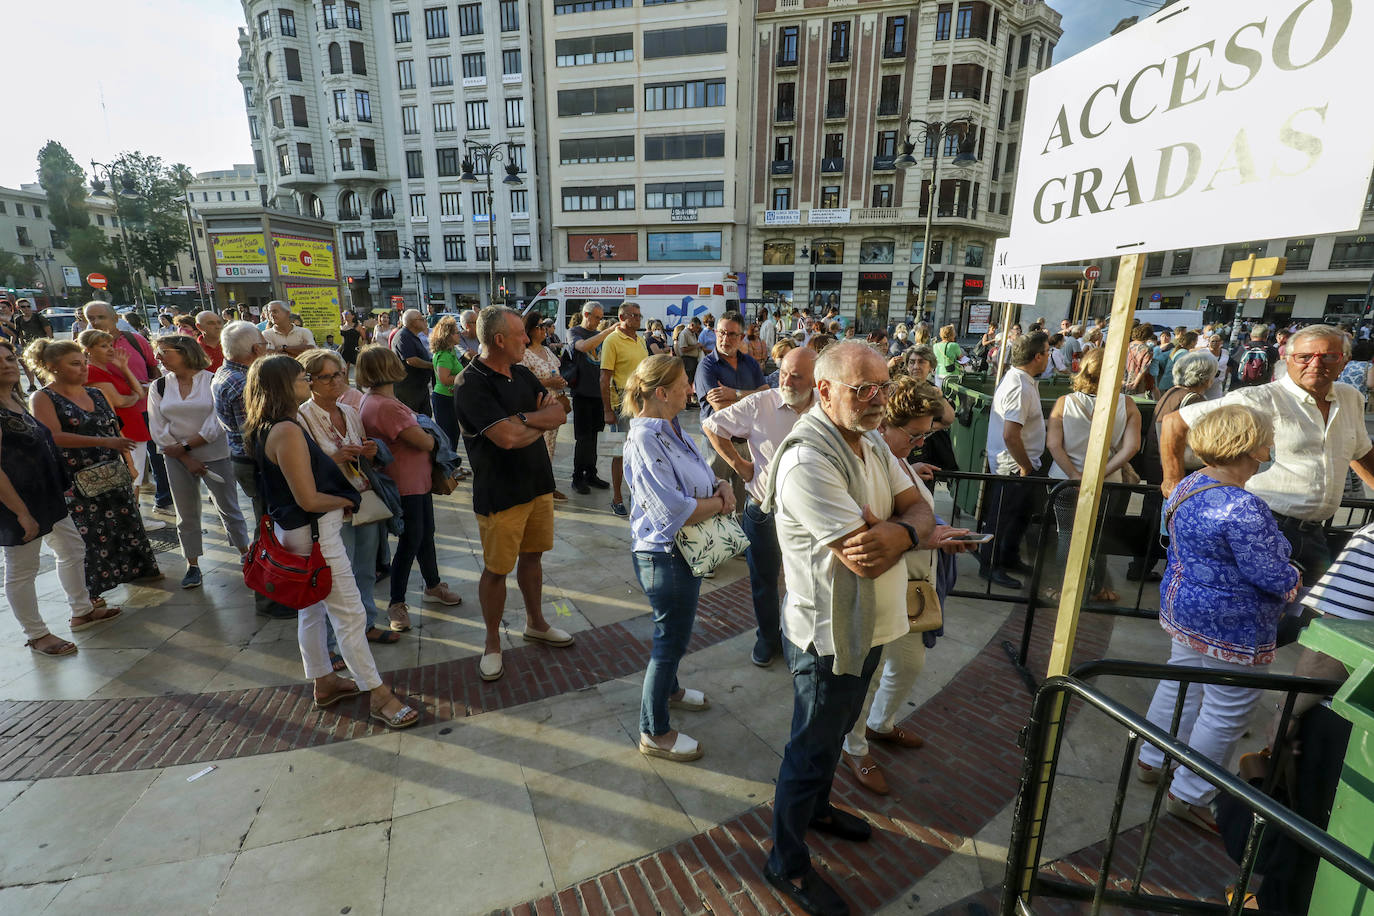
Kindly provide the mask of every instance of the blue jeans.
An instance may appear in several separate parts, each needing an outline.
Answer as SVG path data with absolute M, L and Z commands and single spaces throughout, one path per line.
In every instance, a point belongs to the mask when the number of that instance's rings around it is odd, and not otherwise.
M 755 617 L 758 625 L 756 645 L 764 645 L 775 652 L 780 648 L 782 640 L 780 621 L 780 597 L 779 582 L 782 560 L 774 516 L 763 512 L 757 503 L 749 499 L 742 514 L 741 525 L 751 544 L 745 553 L 749 571 Z
M 404 603 L 412 566 L 418 559 L 425 588 L 436 587 L 441 581 L 438 571 L 435 547 L 435 519 L 432 493 L 426 493 L 400 497 L 405 528 L 399 538 L 392 560 L 390 574 L 390 600 L 392 604 Z
M 633 558 L 636 575 L 652 609 L 654 628 L 653 644 L 644 679 L 641 703 L 640 732 L 652 736 L 660 736 L 670 731 L 668 708 L 669 697 L 678 691 L 677 671 L 690 639 L 697 609 L 701 580 L 693 575 L 685 560 L 675 550 L 671 553 L 634 551 Z
M 801 877 L 812 868 L 804 836 L 812 820 L 830 816 L 830 792 L 845 735 L 853 728 L 863 705 L 871 678 L 881 659 L 882 647 L 870 649 L 859 676 L 833 674 L 834 656 L 817 656 L 814 649 L 803 650 L 784 640 L 784 655 L 794 678 L 794 706 L 791 735 L 784 752 L 776 784 L 773 823 L 774 846 L 767 865 L 774 872 L 790 878 Z
M 363 526 L 353 526 L 347 523 L 341 529 L 342 539 L 351 564 L 354 579 L 361 597 L 366 617 L 365 629 L 370 631 L 374 626 L 379 613 L 374 596 L 376 583 L 375 560 L 379 540 L 384 539 L 386 522 L 382 521 Z M 331 621 L 326 617 L 328 651 L 337 654 L 337 643 Z

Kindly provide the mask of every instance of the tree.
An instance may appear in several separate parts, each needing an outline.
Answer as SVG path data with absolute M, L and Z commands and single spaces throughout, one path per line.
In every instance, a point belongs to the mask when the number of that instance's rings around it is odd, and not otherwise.
M 170 276 L 169 268 L 189 243 L 183 208 L 183 191 L 178 185 L 174 172 L 158 156 L 149 156 L 136 151 L 121 154 L 111 165 L 111 171 L 120 187 L 110 191 L 118 193 L 124 190 L 123 184 L 127 179 L 131 184 L 131 195 L 121 198 L 120 207 L 128 237 L 129 252 L 134 268 L 149 278 L 157 277 L 165 282 Z
M 67 149 L 60 142 L 49 140 L 38 152 L 39 180 L 46 193 L 49 215 L 59 240 L 64 243 L 68 241 L 72 230 L 91 225 L 91 220 L 87 206 L 86 175 Z
M 27 259 L 4 250 L 0 248 L 0 284 L 20 288 L 32 288 L 36 278 L 36 271 L 33 263 Z

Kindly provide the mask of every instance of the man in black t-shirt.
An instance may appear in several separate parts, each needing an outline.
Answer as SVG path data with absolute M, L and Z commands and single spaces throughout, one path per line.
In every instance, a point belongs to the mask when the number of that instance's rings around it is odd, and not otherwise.
M 572 486 L 575 492 L 585 495 L 590 493 L 590 488 L 606 489 L 611 485 L 596 473 L 597 437 L 604 425 L 604 409 L 600 386 L 600 367 L 597 354 L 602 343 L 617 328 L 614 324 L 605 331 L 597 330 L 603 318 L 603 309 L 597 301 L 588 301 L 581 307 L 582 322 L 568 330 L 571 352 L 576 370 L 572 380 L 572 398 L 575 445 L 574 452 Z
M 13 324 L 25 345 L 41 338 L 51 338 L 53 334 L 52 326 L 47 319 L 35 311 L 32 301 L 28 299 L 18 299 L 18 310 L 14 318 Z
M 520 364 L 528 341 L 520 313 L 500 305 L 482 309 L 476 325 L 482 353 L 460 376 L 454 388 L 455 410 L 473 473 L 473 507 L 478 519 L 484 566 L 479 583 L 479 598 L 486 628 L 485 645 L 478 669 L 483 680 L 493 681 L 503 676 L 500 630 L 506 595 L 506 577 L 514 568 L 526 609 L 525 639 L 564 648 L 574 643 L 572 635 L 548 624 L 542 613 L 542 553 L 553 548 L 553 473 L 543 434 L 566 423 L 567 413 L 530 370 Z

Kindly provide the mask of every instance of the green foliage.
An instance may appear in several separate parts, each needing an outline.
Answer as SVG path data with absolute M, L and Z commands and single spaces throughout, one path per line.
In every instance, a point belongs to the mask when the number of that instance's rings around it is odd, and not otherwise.
M 165 283 L 170 275 L 169 265 L 175 263 L 178 253 L 186 249 L 189 243 L 184 211 L 184 189 L 178 183 L 179 175 L 159 158 L 135 151 L 123 153 L 111 164 L 117 187 L 111 191 L 116 194 L 125 191 L 124 181 L 130 182 L 132 193 L 120 199 L 120 208 L 128 234 L 129 254 L 135 268 L 150 278 L 158 278 Z
M 91 221 L 87 206 L 86 175 L 67 149 L 60 142 L 49 140 L 38 153 L 39 180 L 46 193 L 49 215 L 59 240 L 65 244 L 69 241 L 72 231 L 90 225 Z
M 22 288 L 32 288 L 37 277 L 37 270 L 31 262 L 18 255 L 0 249 L 0 285 Z

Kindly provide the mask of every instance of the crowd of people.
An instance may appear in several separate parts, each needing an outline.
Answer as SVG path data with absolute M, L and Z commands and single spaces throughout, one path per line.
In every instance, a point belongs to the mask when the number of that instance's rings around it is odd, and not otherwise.
M 464 602 L 439 568 L 435 501 L 468 472 L 483 559 L 477 590 L 485 636 L 477 670 L 485 682 L 504 676 L 501 630 L 511 572 L 524 600 L 523 639 L 558 650 L 575 638 L 543 617 L 543 555 L 554 547 L 557 433 L 572 423 L 572 491 L 609 490 L 611 512 L 628 519 L 631 561 L 651 614 L 653 639 L 641 697 L 639 752 L 671 761 L 697 761 L 708 748 L 678 727 L 676 714 L 707 710 L 711 698 L 678 679 L 708 567 L 688 558 L 701 531 L 740 529 L 756 626 L 749 661 L 764 668 L 783 658 L 796 691 L 791 730 L 777 779 L 767 879 L 808 913 L 845 914 L 848 906 L 812 865 L 805 837 L 811 829 L 862 842 L 870 824 L 829 802 L 840 766 L 868 793 L 893 792 L 874 744 L 900 754 L 925 742 L 900 714 L 944 626 L 940 607 L 957 579 L 956 555 L 978 550 L 979 574 L 1000 588 L 1019 589 L 1030 508 L 1025 477 L 1082 478 L 1104 362 L 1105 327 L 999 334 L 965 354 L 953 327 L 902 326 L 865 337 L 838 316 L 706 314 L 667 330 L 627 299 L 612 320 L 590 301 L 560 342 L 552 319 L 495 306 L 429 323 L 418 310 L 366 323 L 345 312 L 337 345 L 321 346 L 280 300 L 267 304 L 262 325 L 206 311 L 150 337 L 125 328 L 109 303 L 88 303 L 75 341 L 56 340 L 26 316 L 29 341 L 0 338 L 0 529 L 7 597 L 34 652 L 70 656 L 78 647 L 50 633 L 33 590 L 40 542 L 53 550 L 74 633 L 122 616 L 103 596 L 119 585 L 162 578 L 137 496 L 144 476 L 159 476 L 153 505 L 171 507 L 188 589 L 202 586 L 203 486 L 233 549 L 247 559 L 256 535 L 303 557 L 317 547 L 332 576 L 327 596 L 300 608 L 254 593 L 259 614 L 295 619 L 303 667 L 320 708 L 366 693 L 372 715 L 392 729 L 414 726 L 423 712 L 385 686 L 372 652 L 411 631 L 411 575 L 419 566 L 421 600 L 451 607 Z M 1164 573 L 1143 553 L 1127 575 L 1161 580 L 1161 623 L 1172 639 L 1172 664 L 1208 668 L 1264 666 L 1310 614 L 1294 614 L 1300 586 L 1332 581 L 1324 523 L 1339 506 L 1349 472 L 1374 482 L 1374 454 L 1363 422 L 1371 343 L 1324 324 L 1277 335 L 1258 325 L 1229 351 L 1219 333 L 1133 328 L 1106 466 L 1107 479 L 1156 483 L 1169 545 Z M 955 413 L 936 383 L 995 355 L 1008 366 L 994 393 L 986 454 L 993 473 L 981 526 L 991 540 L 938 519 L 931 487 Z M 1213 687 L 1189 693 L 1179 734 L 1214 759 L 1225 760 L 1258 700 L 1258 691 Z M 1206 829 L 1214 828 L 1208 783 L 1181 767 L 1170 781 L 1169 812 Z M 1061 371 L 1072 385 L 1045 415 L 1037 381 Z M 1179 685 L 1162 683 L 1148 715 L 1168 727 Z M 1142 780 L 1164 779 L 1165 759 L 1147 746 L 1138 761 Z M 1092 570 L 1092 598 L 1116 601 L 1106 569 Z M 1073 503 L 1051 506 L 1064 533 L 1073 525 Z M 683 427 L 682 414 L 697 409 L 704 442 Z M 1136 397 L 1154 400 L 1154 423 L 1143 424 Z M 385 611 L 375 599 L 380 581 L 389 580 Z M 610 481 L 597 473 L 607 445 Z

